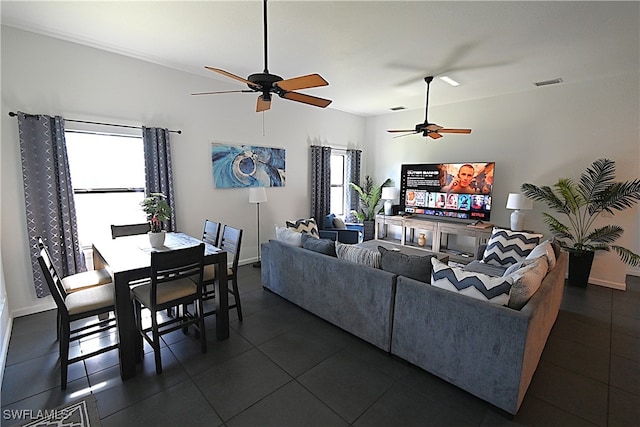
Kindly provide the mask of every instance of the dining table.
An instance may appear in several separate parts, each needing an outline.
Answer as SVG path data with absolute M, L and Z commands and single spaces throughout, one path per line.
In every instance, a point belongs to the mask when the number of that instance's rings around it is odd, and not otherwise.
M 206 265 L 217 264 L 215 301 L 216 319 L 216 333 L 218 341 L 229 338 L 227 263 L 227 252 L 210 244 L 184 233 L 176 232 L 167 232 L 162 247 L 152 248 L 147 234 L 120 237 L 113 239 L 93 242 L 93 260 L 95 269 L 106 269 L 111 274 L 115 291 L 115 311 L 119 342 L 119 362 L 121 379 L 125 380 L 135 376 L 138 351 L 142 338 L 136 327 L 133 304 L 130 295 L 130 283 L 150 277 L 151 253 L 155 251 L 167 251 L 189 247 L 205 243 L 205 256 L 204 261 Z

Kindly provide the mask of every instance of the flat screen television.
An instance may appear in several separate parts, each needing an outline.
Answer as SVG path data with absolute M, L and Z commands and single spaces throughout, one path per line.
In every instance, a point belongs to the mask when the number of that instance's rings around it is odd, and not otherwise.
M 495 162 L 485 162 L 481 163 L 441 163 L 403 164 L 401 170 L 400 201 L 399 210 L 407 214 L 442 217 L 444 219 L 452 219 L 472 222 L 479 221 L 489 221 L 491 212 L 491 202 Z

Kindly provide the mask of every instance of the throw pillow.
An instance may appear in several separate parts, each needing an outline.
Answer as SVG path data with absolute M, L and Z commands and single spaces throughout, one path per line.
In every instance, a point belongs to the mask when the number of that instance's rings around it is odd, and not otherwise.
M 276 239 L 284 243 L 294 246 L 302 247 L 302 233 L 286 228 L 280 227 L 276 225 Z
M 501 305 L 506 305 L 509 299 L 509 294 L 513 281 L 513 277 L 493 277 L 481 273 L 471 272 L 465 272 L 462 268 L 456 267 L 451 267 L 446 264 L 439 261 L 436 257 L 432 257 L 431 260 L 433 268 L 431 281 L 431 285 L 454 292 L 478 299 Z
M 538 258 L 527 260 L 523 263 L 523 267 L 510 275 L 513 279 L 513 284 L 509 294 L 508 307 L 515 309 L 520 310 L 538 290 L 548 270 L 548 264 L 547 260 L 543 255 Z
M 378 245 L 378 249 L 381 254 L 380 267 L 382 270 L 401 275 L 426 283 L 430 283 L 431 279 L 431 273 L 432 267 L 430 259 L 433 255 L 420 256 L 403 254 L 399 252 L 388 249 Z
M 334 257 L 336 256 L 335 242 L 329 239 L 317 239 L 305 233 L 302 233 L 302 247 L 306 249 L 327 255 Z
M 339 217 L 335 217 L 333 220 L 333 227 L 339 229 L 346 229 L 346 225 L 344 221 L 340 218 Z
M 551 240 L 546 240 L 538 245 L 527 255 L 526 259 L 534 259 L 542 256 L 546 257 L 548 264 L 548 269 L 550 270 L 554 268 L 556 264 L 556 256 L 552 245 Z
M 332 214 L 332 213 L 326 216 L 325 217 L 323 223 L 323 229 L 326 229 L 333 228 L 333 221 L 336 215 Z
M 316 238 L 319 238 L 319 234 L 317 225 L 314 219 L 310 218 L 311 219 L 300 219 L 296 221 L 286 221 L 286 227 L 301 233 L 307 233 Z
M 380 260 L 381 256 L 380 252 L 370 250 L 352 245 L 336 242 L 335 244 L 337 257 L 361 265 L 363 265 L 375 268 L 380 268 Z
M 485 263 L 507 267 L 523 260 L 539 242 L 542 235 L 538 234 L 507 230 L 505 229 L 494 228 L 483 255 L 483 260 Z

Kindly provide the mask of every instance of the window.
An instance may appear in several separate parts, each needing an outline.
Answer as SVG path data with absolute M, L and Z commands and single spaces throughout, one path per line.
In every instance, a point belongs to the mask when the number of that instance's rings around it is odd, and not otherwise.
M 111 238 L 110 224 L 122 224 L 141 223 L 146 221 L 146 217 L 139 204 L 144 199 L 145 183 L 143 142 L 141 136 L 131 136 L 73 131 L 67 130 L 65 135 L 75 202 L 79 239 L 83 247 L 90 246 L 93 241 Z
M 330 205 L 331 213 L 338 215 L 345 215 L 345 191 L 346 193 L 345 184 L 345 155 L 338 153 L 331 153 L 331 194 Z

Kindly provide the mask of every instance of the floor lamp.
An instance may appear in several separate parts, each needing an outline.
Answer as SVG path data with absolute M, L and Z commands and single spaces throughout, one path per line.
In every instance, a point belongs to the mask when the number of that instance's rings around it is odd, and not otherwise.
M 261 268 L 260 245 L 260 211 L 259 207 L 261 203 L 267 202 L 266 192 L 264 187 L 251 187 L 249 193 L 249 203 L 253 203 L 257 205 L 257 242 L 258 258 L 257 262 L 253 263 L 253 267 L 257 268 Z

